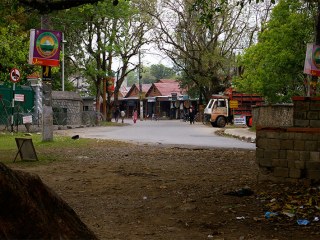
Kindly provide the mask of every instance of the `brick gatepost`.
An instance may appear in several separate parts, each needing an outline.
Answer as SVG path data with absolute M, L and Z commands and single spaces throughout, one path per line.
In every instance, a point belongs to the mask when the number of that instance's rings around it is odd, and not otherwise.
M 297 182 L 301 181 L 314 182 L 320 182 L 320 97 L 293 97 L 293 127 L 257 127 L 256 150 L 256 161 L 259 167 L 258 181 L 270 180 L 277 182 Z

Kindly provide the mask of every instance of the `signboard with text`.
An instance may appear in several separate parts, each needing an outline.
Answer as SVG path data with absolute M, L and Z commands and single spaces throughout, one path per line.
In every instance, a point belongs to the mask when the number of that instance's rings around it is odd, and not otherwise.
M 14 94 L 14 101 L 20 102 L 24 102 L 24 94 Z
M 245 125 L 246 123 L 246 116 L 236 115 L 234 117 L 234 125 Z
M 50 81 L 52 80 L 51 75 L 51 67 L 49 66 L 42 66 L 42 80 L 45 81 Z
M 23 118 L 23 124 L 32 123 L 32 115 L 27 115 L 29 116 L 23 116 L 22 120 Z
M 238 101 L 236 100 L 230 100 L 229 104 L 230 102 L 230 108 L 238 108 Z

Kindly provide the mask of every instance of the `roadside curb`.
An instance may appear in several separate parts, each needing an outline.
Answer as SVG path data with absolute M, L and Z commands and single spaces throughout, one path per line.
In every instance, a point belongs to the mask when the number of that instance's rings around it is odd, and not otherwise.
M 240 129 L 234 128 L 236 129 L 225 129 L 224 131 L 224 135 L 231 136 L 246 142 L 255 143 L 256 141 L 256 137 L 254 132 L 250 132 L 249 129 L 245 128 L 238 128 Z

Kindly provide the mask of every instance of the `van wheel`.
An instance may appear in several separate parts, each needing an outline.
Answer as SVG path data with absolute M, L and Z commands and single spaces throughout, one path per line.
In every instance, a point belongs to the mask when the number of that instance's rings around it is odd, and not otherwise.
M 216 121 L 217 127 L 221 128 L 225 127 L 226 123 L 226 119 L 223 117 L 218 117 L 218 119 Z
M 213 127 L 217 127 L 216 122 L 210 122 L 212 126 Z

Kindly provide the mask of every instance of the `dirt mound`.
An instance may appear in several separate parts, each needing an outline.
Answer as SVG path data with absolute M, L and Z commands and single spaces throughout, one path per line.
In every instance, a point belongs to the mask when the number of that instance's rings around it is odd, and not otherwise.
M 97 239 L 93 232 L 83 223 L 71 207 L 54 192 L 44 184 L 38 176 L 20 171 L 15 171 L 0 163 L 0 238 L 3 239 Z

